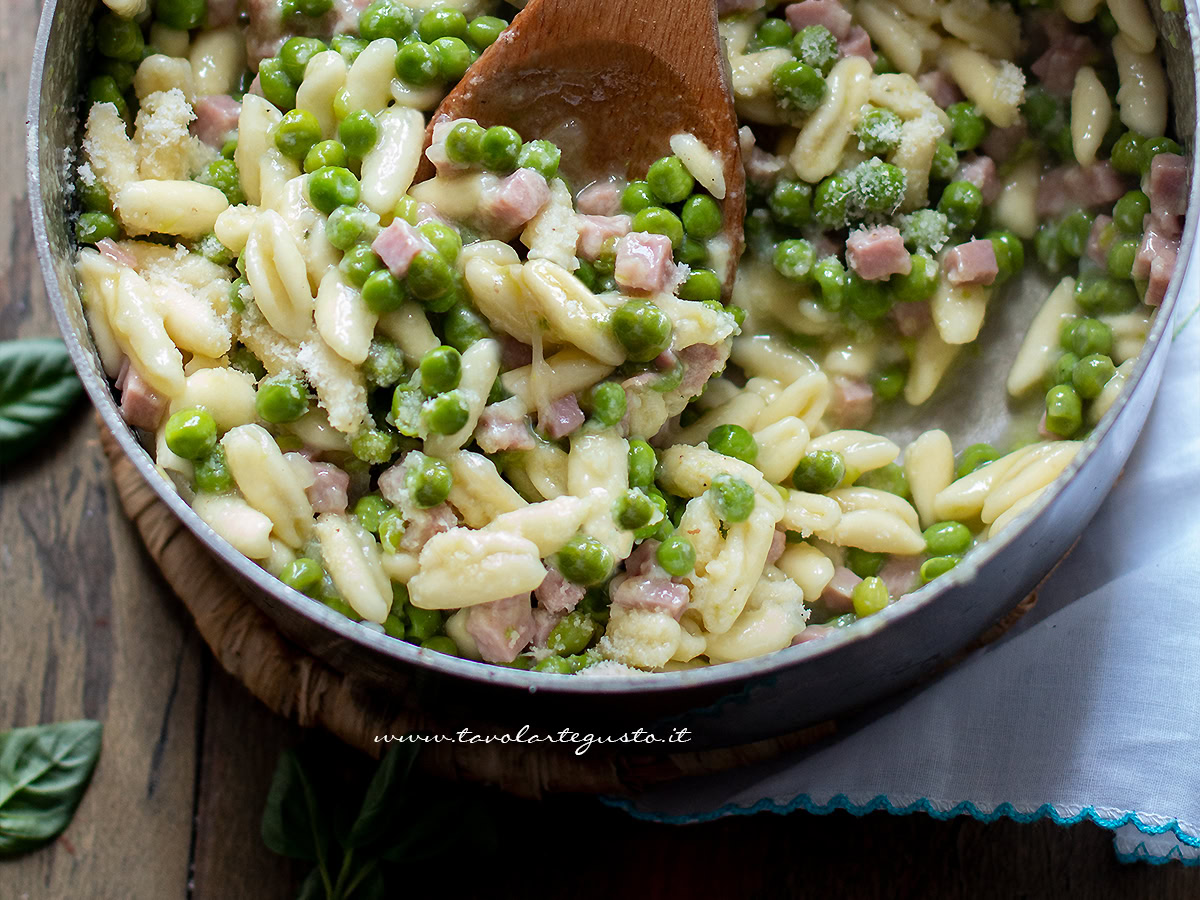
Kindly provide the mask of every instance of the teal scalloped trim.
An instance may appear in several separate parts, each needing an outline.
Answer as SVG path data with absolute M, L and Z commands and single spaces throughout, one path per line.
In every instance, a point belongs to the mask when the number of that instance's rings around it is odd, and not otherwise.
M 1165 855 L 1151 854 L 1146 848 L 1144 842 L 1139 842 L 1131 852 L 1116 851 L 1116 856 L 1121 863 L 1147 863 L 1153 865 L 1161 865 L 1169 863 L 1176 863 L 1187 866 L 1195 866 L 1200 865 L 1200 857 L 1184 857 L 1178 848 L 1174 847 Z
M 786 804 L 780 804 L 767 797 L 749 806 L 740 806 L 734 803 L 726 804 L 714 811 L 688 816 L 659 815 L 640 810 L 625 798 L 601 797 L 602 803 L 622 810 L 635 818 L 667 824 L 695 824 L 711 821 L 727 815 L 749 815 L 764 811 L 783 815 L 800 809 L 813 814 L 824 816 L 840 809 L 858 817 L 880 810 L 896 816 L 922 812 L 942 821 L 964 814 L 986 823 L 1005 817 L 1021 823 L 1029 823 L 1048 817 L 1058 825 L 1072 825 L 1087 819 L 1109 831 L 1131 823 L 1143 834 L 1160 834 L 1170 831 L 1181 843 L 1200 848 L 1200 839 L 1183 832 L 1176 818 L 1161 826 L 1143 823 L 1138 812 L 1126 812 L 1115 818 L 1104 817 L 1089 805 L 1073 816 L 1063 816 L 1049 802 L 1030 813 L 1018 812 L 1010 802 L 1004 802 L 985 814 L 972 801 L 964 801 L 947 810 L 936 810 L 928 798 L 923 797 L 906 806 L 896 807 L 885 794 L 877 795 L 865 804 L 853 804 L 845 794 L 838 794 L 825 804 L 816 804 L 808 794 L 801 794 Z M 1168 857 L 1156 857 L 1146 852 L 1143 843 L 1141 847 L 1144 854 L 1136 859 L 1167 861 Z

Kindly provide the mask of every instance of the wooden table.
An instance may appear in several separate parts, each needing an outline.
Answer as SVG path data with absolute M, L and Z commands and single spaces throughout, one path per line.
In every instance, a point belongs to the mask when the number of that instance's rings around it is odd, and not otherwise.
M 82 406 L 56 439 L 26 463 L 0 470 L 0 728 L 88 716 L 105 722 L 104 749 L 92 784 L 65 836 L 47 849 L 0 865 L 0 897 L 57 900 L 68 898 L 268 900 L 293 897 L 303 873 L 267 851 L 259 838 L 259 817 L 278 751 L 304 739 L 316 742 L 339 767 L 361 764 L 357 753 L 272 715 L 214 665 L 178 601 L 166 589 L 116 502 L 92 418 Z M 466 866 L 446 881 L 468 897 L 494 883 L 490 896 L 524 896 L 533 884 L 546 896 L 604 897 L 633 890 L 644 896 L 768 896 L 791 895 L 989 897 L 1189 898 L 1200 892 L 1200 874 L 1175 865 L 1154 868 L 1116 864 L 1108 832 L 1091 825 L 937 822 L 927 817 L 762 815 L 682 829 L 638 823 L 587 798 L 559 797 L 538 805 L 482 790 L 501 845 L 497 865 Z M 0 272 L 0 339 L 54 334 L 35 258 L 24 187 L 23 117 L 30 56 L 40 3 L 30 0 L 6 0 L 0 6 L 0 107 L 9 126 L 0 130 Z

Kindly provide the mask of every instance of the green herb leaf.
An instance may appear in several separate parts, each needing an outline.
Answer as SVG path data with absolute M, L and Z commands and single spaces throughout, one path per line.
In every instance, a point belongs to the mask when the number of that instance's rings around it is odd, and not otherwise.
M 313 868 L 304 881 L 297 896 L 297 900 L 327 900 L 328 894 L 319 868 Z
M 384 900 L 387 894 L 384 874 L 375 862 L 371 862 L 360 870 L 355 879 L 352 880 L 343 896 L 352 900 Z
M 70 409 L 83 392 L 63 341 L 56 339 L 30 339 L 0 342 L 0 463 L 10 462 L 29 449 L 50 430 L 50 426 Z
M 381 761 L 368 788 L 357 818 L 348 834 L 342 842 L 346 848 L 360 848 L 379 844 L 394 839 L 393 829 L 400 811 L 400 797 L 418 753 L 419 744 L 392 744 Z
M 80 720 L 14 729 L 0 734 L 0 857 L 26 852 L 54 839 L 67 827 L 85 791 L 97 760 L 101 745 L 102 724 L 96 721 Z
M 296 754 L 289 750 L 280 755 L 269 791 L 262 821 L 262 838 L 270 850 L 281 855 L 298 859 L 316 861 L 326 883 L 329 879 L 326 862 L 330 838 L 329 819 L 318 807 L 312 786 Z

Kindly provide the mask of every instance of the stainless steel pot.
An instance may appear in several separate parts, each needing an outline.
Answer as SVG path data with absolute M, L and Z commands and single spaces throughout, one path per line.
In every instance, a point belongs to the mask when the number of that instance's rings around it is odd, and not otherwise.
M 88 56 L 89 22 L 95 0 L 46 0 L 35 48 L 27 126 L 29 191 L 36 241 L 51 304 L 82 381 L 104 421 L 147 482 L 223 566 L 238 577 L 258 605 L 298 644 L 345 671 L 386 686 L 399 670 L 413 677 L 423 704 L 443 721 L 529 723 L 599 732 L 686 722 L 696 737 L 687 749 L 750 741 L 841 714 L 916 682 L 994 622 L 1030 591 L 1079 536 L 1119 474 L 1147 416 L 1163 371 L 1174 308 L 1197 231 L 1197 176 L 1193 159 L 1191 199 L 1177 272 L 1129 385 L 1066 472 L 1014 526 L 966 557 L 954 571 L 879 614 L 829 638 L 742 663 L 635 678 L 563 678 L 483 665 L 424 651 L 367 630 L 287 588 L 216 536 L 156 472 L 150 455 L 123 420 L 88 333 L 72 268 L 70 161 L 78 139 L 81 68 Z M 1010 416 L 1001 394 L 972 392 L 971 370 L 1010 358 L 1019 335 L 1012 325 L 1026 320 L 1045 293 L 1029 291 L 991 315 L 980 360 L 965 365 L 955 391 L 938 401 L 942 417 L 955 421 L 954 441 L 997 436 L 996 423 Z M 1186 14 L 1161 12 L 1158 2 L 1149 4 L 1160 26 L 1172 89 L 1176 132 L 1189 151 L 1195 152 L 1197 0 L 1186 0 Z M 898 438 L 915 427 L 909 422 L 895 424 Z

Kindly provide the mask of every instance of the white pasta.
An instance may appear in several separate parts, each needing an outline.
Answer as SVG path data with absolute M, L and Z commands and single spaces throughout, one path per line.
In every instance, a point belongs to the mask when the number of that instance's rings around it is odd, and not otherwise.
M 1116 98 L 1119 108 L 1121 122 L 1132 130 L 1148 135 L 1159 135 L 1165 133 L 1167 122 L 1167 84 L 1163 68 L 1157 56 L 1152 53 L 1138 51 L 1128 36 L 1122 32 L 1113 39 L 1112 46 L 1117 67 L 1120 85 Z
M 414 606 L 424 609 L 456 609 L 474 606 L 529 592 L 537 588 L 545 578 L 546 570 L 541 562 L 537 545 L 523 537 L 500 530 L 475 531 L 464 528 L 456 528 L 433 536 L 426 544 L 419 555 L 420 571 L 408 581 L 409 599 Z
M 1025 240 L 1031 240 L 1034 236 L 1039 221 L 1036 206 L 1037 191 L 1041 173 L 1041 163 L 1033 157 L 1015 164 L 1002 180 L 999 195 L 990 208 L 998 224 L 1012 231 Z
M 662 668 L 674 657 L 680 641 L 682 628 L 679 623 L 666 613 L 635 609 L 614 605 L 611 610 L 609 625 L 600 645 L 600 652 L 607 658 L 629 666 L 653 669 Z
M 296 108 L 312 113 L 320 125 L 323 136 L 327 139 L 336 137 L 338 118 L 334 111 L 334 100 L 345 85 L 348 67 L 341 54 L 331 49 L 314 55 L 307 64 L 304 80 L 297 89 Z
M 806 538 L 814 534 L 832 532 L 841 520 L 841 508 L 836 500 L 825 495 L 798 491 L 790 491 L 786 499 L 783 514 L 779 522 L 786 530 L 795 532 Z
M 270 536 L 273 526 L 271 519 L 252 507 L 241 498 L 230 495 L 216 495 L 200 494 L 193 499 L 192 508 L 201 519 L 220 536 L 230 543 L 237 551 L 252 559 L 259 560 L 267 558 L 272 552 L 272 544 Z
M 377 114 L 388 106 L 391 101 L 391 82 L 395 72 L 394 63 L 397 50 L 396 42 L 390 38 L 381 38 L 372 41 L 364 48 L 348 71 L 342 95 L 343 113 L 363 109 L 372 114 Z
M 184 379 L 181 354 L 166 332 L 161 308 L 151 288 L 139 274 L 128 268 L 121 268 L 115 289 L 110 296 L 114 306 L 107 309 L 107 318 L 119 343 L 139 373 L 157 391 L 170 398 L 180 393 L 184 386 Z
M 798 543 L 787 547 L 776 565 L 801 588 L 806 602 L 813 603 L 817 601 L 833 577 L 835 570 L 833 562 L 816 548 L 807 543 Z
M 762 396 L 752 391 L 744 390 L 720 406 L 707 412 L 688 427 L 672 431 L 669 438 L 673 442 L 690 444 L 703 441 L 714 427 L 722 424 L 737 425 L 749 429 L 755 428 L 759 417 L 766 404 Z
M 755 464 L 762 471 L 765 478 L 772 483 L 783 483 L 787 481 L 805 453 L 810 439 L 808 428 L 802 420 L 793 416 L 787 416 L 772 423 L 766 427 L 755 431 L 754 435 L 759 451 Z
M 187 376 L 183 392 L 171 401 L 171 412 L 192 407 L 205 409 L 212 415 L 219 431 L 227 431 L 237 426 L 254 422 L 257 418 L 255 403 L 255 388 L 252 376 L 232 368 L 222 366 L 199 370 Z
M 386 619 L 392 603 L 392 593 L 390 581 L 382 566 L 379 546 L 375 538 L 355 520 L 339 515 L 325 513 L 318 517 L 314 531 L 321 544 L 323 564 L 342 597 L 360 617 L 368 621 L 381 623 Z
M 521 235 L 521 241 L 528 249 L 528 260 L 546 260 L 569 272 L 575 271 L 578 267 L 576 252 L 579 234 L 579 218 L 575 212 L 571 192 L 562 179 L 557 178 L 550 181 L 550 199 L 541 210 L 527 225 Z
M 1154 321 L 1154 308 L 1141 306 L 1129 312 L 1098 317 L 1113 331 L 1113 347 L 1110 357 L 1118 366 L 1138 355 L 1147 340 Z
M 586 499 L 575 496 L 564 496 L 530 504 L 499 515 L 488 524 L 484 530 L 515 535 L 534 543 L 541 557 L 545 558 L 555 553 L 573 538 L 589 517 L 597 512 L 604 499 L 598 495 Z
M 779 380 L 786 383 L 791 383 L 815 371 L 816 367 L 810 359 L 790 347 L 780 337 L 769 335 L 747 335 L 735 338 L 730 359 L 750 376 L 761 376 Z M 735 287 L 734 302 L 738 302 L 739 298 Z
M 956 480 L 936 496 L 934 502 L 935 519 L 967 521 L 979 516 L 992 487 L 1032 451 L 1032 445 L 1019 449 Z
M 983 323 L 989 292 L 985 286 L 969 284 L 955 285 L 945 278 L 941 278 L 929 302 L 934 324 L 942 340 L 947 344 L 956 345 L 972 343 L 978 335 Z
M 315 300 L 315 321 L 318 332 L 329 347 L 350 363 L 358 365 L 366 359 L 373 336 L 378 316 L 368 308 L 359 291 L 348 282 L 337 267 L 331 267 L 321 282 Z
M 774 100 L 771 77 L 776 68 L 794 58 L 788 48 L 772 48 L 747 54 L 745 50 L 755 31 L 756 22 L 753 17 L 724 18 L 719 24 L 731 68 L 731 86 L 739 116 L 766 124 L 784 124 Z
M 1107 91 L 1091 67 L 1083 66 L 1076 75 L 1071 100 L 1071 130 L 1073 151 L 1076 159 L 1083 167 L 1094 163 L 1098 151 L 1111 122 L 1112 108 Z
M 978 106 L 981 112 L 997 126 L 1008 127 L 1016 122 L 1023 99 L 1024 73 L 1008 60 L 997 61 L 957 40 L 949 39 L 943 43 L 940 55 L 944 68 L 954 79 L 963 93 Z
M 792 167 L 803 180 L 816 183 L 837 169 L 848 138 L 857 124 L 860 109 L 866 101 L 870 90 L 871 66 L 863 57 L 852 56 L 841 59 L 827 76 L 825 97 L 818 109 L 813 112 L 801 130 L 790 158 Z
M 273 534 L 290 547 L 300 548 L 312 530 L 313 521 L 312 507 L 292 468 L 269 433 L 259 425 L 247 424 L 231 429 L 221 440 L 230 472 L 239 490 L 251 506 L 272 520 Z
M 904 391 L 904 399 L 911 405 L 920 405 L 930 398 L 958 354 L 961 346 L 946 343 L 941 337 L 936 328 L 929 328 L 918 337 Z
M 114 379 L 119 374 L 123 352 L 108 318 L 107 309 L 116 308 L 115 295 L 119 270 L 115 264 L 94 250 L 85 248 L 81 253 L 76 267 L 82 286 L 80 294 L 83 307 L 96 349 L 106 375 Z
M 461 450 L 450 455 L 446 460 L 453 476 L 453 484 L 448 500 L 460 515 L 467 526 L 478 529 L 486 526 L 499 516 L 526 507 L 527 503 L 500 475 L 492 461 L 479 453 Z
M 1006 4 L 990 3 L 985 0 L 951 0 L 941 9 L 941 23 L 947 32 L 972 47 L 998 59 L 1012 59 L 1017 56 L 1020 46 L 1020 20 L 1012 7 Z
M 409 188 L 419 164 L 424 134 L 424 118 L 419 112 L 401 107 L 394 107 L 381 111 L 377 117 L 379 133 L 375 144 L 362 160 L 361 177 L 362 201 L 374 212 L 380 215 L 389 214 Z
M 902 125 L 899 145 L 891 157 L 891 163 L 901 168 L 905 175 L 905 193 L 898 211 L 908 212 L 924 207 L 928 201 L 928 188 L 930 171 L 938 141 L 944 133 L 944 126 L 931 114 L 905 121 Z
M 612 506 L 628 487 L 628 442 L 616 434 L 576 432 L 571 438 L 567 469 L 567 492 L 576 497 L 590 497 L 594 508 L 583 525 L 584 532 L 605 544 L 617 561 L 628 557 L 633 545 L 633 534 L 618 527 L 612 513 Z
M 1059 7 L 1067 18 L 1073 22 L 1084 23 L 1092 21 L 1104 0 L 1060 0 Z
M 763 655 L 789 646 L 793 638 L 803 630 L 808 613 L 803 606 L 803 593 L 797 584 L 777 569 L 768 568 L 755 587 L 745 609 L 726 632 L 706 637 L 706 653 L 712 661 L 736 661 Z
M 954 481 L 955 463 L 953 449 L 949 436 L 942 430 L 930 430 L 923 433 L 904 450 L 904 470 L 914 504 L 919 514 L 921 526 L 926 527 L 939 520 L 936 513 L 936 497 Z
M 156 278 L 150 283 L 157 304 L 163 315 L 164 326 L 173 343 L 180 349 L 201 357 L 214 358 L 222 357 L 230 348 L 232 340 L 228 319 L 223 310 L 218 312 L 202 297 L 192 293 L 182 284 L 173 280 Z
M 533 364 L 504 372 L 501 377 L 502 386 L 521 401 L 527 411 L 539 408 L 552 399 L 581 391 L 607 376 L 612 371 L 613 366 L 602 363 L 579 350 L 568 349 L 559 352 L 546 359 L 542 365 Z
M 266 210 L 259 215 L 249 234 L 245 250 L 246 276 L 254 293 L 257 305 L 273 329 L 287 337 L 298 340 L 309 331 L 313 319 L 314 300 L 307 276 L 304 258 L 291 235 L 283 218 L 272 210 Z
M 980 513 L 981 520 L 986 524 L 990 523 L 1021 499 L 1034 491 L 1046 486 L 1066 468 L 1076 455 L 1081 445 L 1075 441 L 1053 441 L 1034 446 L 1032 450 L 1018 461 L 993 484 Z
M 1154 50 L 1157 42 L 1157 29 L 1144 0 L 1107 0 L 1107 5 L 1117 24 L 1120 34 L 1134 52 L 1147 55 Z
M 1075 280 L 1067 276 L 1058 283 L 1032 321 L 1014 360 L 1006 382 L 1007 392 L 1014 397 L 1019 397 L 1040 384 L 1058 357 L 1060 350 L 1059 344 L 1062 327 L 1076 315 L 1077 307 L 1074 294 Z
M 98 103 L 93 105 L 88 115 L 82 147 L 88 158 L 91 170 L 110 196 L 115 196 L 127 185 L 138 180 L 137 164 L 134 146 L 126 133 L 125 123 L 111 103 Z
M 843 513 L 842 519 L 846 519 L 846 514 L 863 510 L 881 510 L 895 516 L 915 531 L 919 531 L 919 521 L 917 511 L 908 502 L 898 495 L 880 489 L 857 487 L 839 488 L 831 491 L 826 495 L 837 502 Z
M 1093 401 L 1088 411 L 1088 420 L 1090 424 L 1096 424 L 1111 407 L 1123 389 L 1132 372 L 1134 360 L 1130 359 L 1118 366 L 1114 374 L 1104 386 L 1100 393 Z
M 914 17 L 889 0 L 860 0 L 855 9 L 855 14 L 868 34 L 900 71 L 915 76 L 921 68 L 924 54 L 937 49 L 941 39 L 927 24 Z
M 133 235 L 159 233 L 196 238 L 212 232 L 217 218 L 229 205 L 224 195 L 217 188 L 191 181 L 165 180 L 144 180 L 128 184 L 117 194 L 114 202 L 126 231 Z
M 330 424 L 326 412 L 319 408 L 311 410 L 299 419 L 287 425 L 288 431 L 300 438 L 304 446 L 323 452 L 350 452 L 350 445 L 345 434 L 333 428 Z
M 526 306 L 530 313 L 540 313 L 547 323 L 546 339 L 561 343 L 570 343 L 601 363 L 616 366 L 625 361 L 625 352 L 608 327 L 610 307 L 567 270 L 546 259 L 531 259 L 521 269 L 520 279 L 528 299 L 534 302 Z
M 754 429 L 764 429 L 777 422 L 793 417 L 800 419 L 810 431 L 816 426 L 828 406 L 833 391 L 828 378 L 823 372 L 817 371 L 793 381 L 765 403 L 754 422 Z
M 718 200 L 724 200 L 726 193 L 723 162 L 718 154 L 709 148 L 697 137 L 689 133 L 678 133 L 670 138 L 669 145 L 673 153 L 681 160 L 688 171 L 705 190 Z
M 235 90 L 239 79 L 246 66 L 245 39 L 236 26 L 227 26 L 223 28 L 201 31 L 190 46 L 189 58 L 197 96 L 228 94 Z
M 228 206 L 219 216 L 214 223 L 213 231 L 222 244 L 231 251 L 239 255 L 243 252 L 251 230 L 257 217 L 257 212 L 254 208 L 244 205 Z
M 398 309 L 381 316 L 378 321 L 378 330 L 395 342 L 411 363 L 418 364 L 425 354 L 440 344 L 430 325 L 423 309 L 415 302 L 407 301 Z
M 156 93 L 179 90 L 186 102 L 191 103 L 197 97 L 196 82 L 191 64 L 188 60 L 162 54 L 152 54 L 139 64 L 134 75 L 133 85 L 135 96 L 141 101 Z
M 260 162 L 267 155 L 269 150 L 275 150 L 272 134 L 282 117 L 281 113 L 269 102 L 254 94 L 245 94 L 239 118 L 238 143 L 234 158 L 238 168 L 242 190 L 250 204 L 258 206 L 262 201 Z
M 834 451 L 841 454 L 847 467 L 857 472 L 862 473 L 882 467 L 895 460 L 900 451 L 895 443 L 885 437 L 868 432 L 855 430 L 839 430 L 825 434 L 810 441 L 807 452 Z
M 526 343 L 532 342 L 534 318 L 526 307 L 525 292 L 520 279 L 521 268 L 520 264 L 501 264 L 482 256 L 469 258 L 464 264 L 465 281 L 479 311 L 488 319 L 492 326 L 501 330 Z

